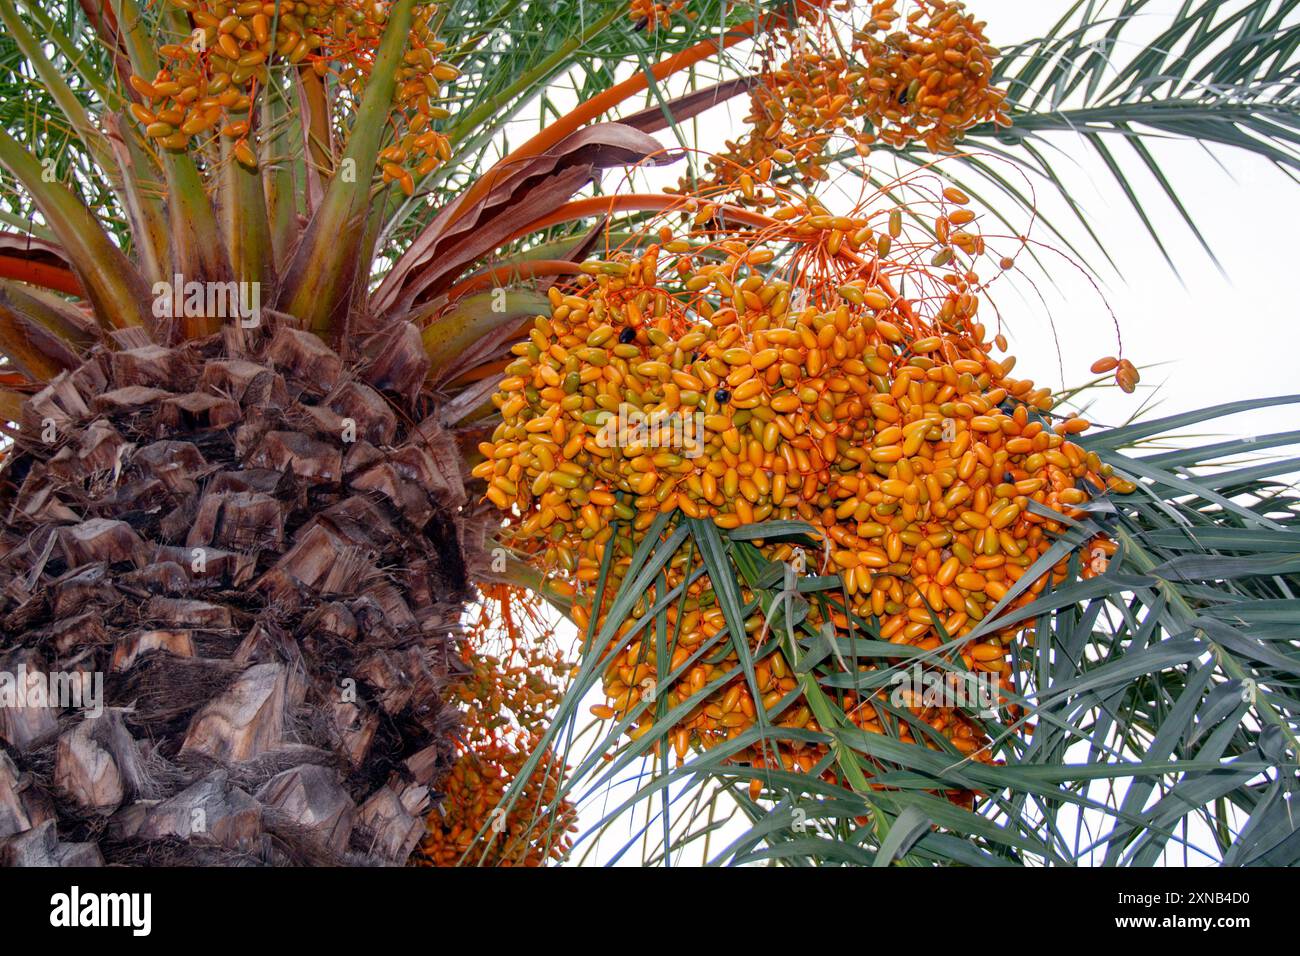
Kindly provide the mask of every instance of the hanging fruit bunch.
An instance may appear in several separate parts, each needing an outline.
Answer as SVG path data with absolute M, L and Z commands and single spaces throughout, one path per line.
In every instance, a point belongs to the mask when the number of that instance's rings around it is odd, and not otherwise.
M 896 148 L 911 142 L 921 142 L 933 153 L 952 152 L 965 129 L 987 120 L 1010 125 L 1004 110 L 1005 91 L 992 87 L 993 59 L 999 52 L 984 38 L 984 24 L 965 12 L 961 3 L 944 0 L 915 0 L 915 8 L 906 16 L 906 31 L 891 29 L 900 18 L 893 0 L 873 4 L 871 25 L 854 33 L 854 53 L 867 67 L 862 102 L 855 104 L 855 112 L 870 123 L 879 139 Z M 872 132 L 864 132 L 864 141 L 872 143 Z
M 1098 360 L 1090 367 L 1090 371 L 1095 374 L 1104 374 L 1113 371 L 1116 383 L 1126 394 L 1134 392 L 1140 379 L 1140 375 L 1137 369 L 1129 359 L 1108 356 Z
M 536 747 L 562 694 L 560 684 L 571 670 L 535 595 L 510 585 L 482 585 L 483 600 L 460 648 L 467 676 L 449 692 L 463 708 L 462 753 L 441 788 L 447 795 L 427 819 L 427 832 L 412 861 L 416 865 L 538 866 L 565 858 L 571 846 L 568 834 L 576 829 L 576 814 L 570 802 L 561 801 L 553 817 L 539 810 L 553 805 L 562 771 L 548 754 L 510 807 L 499 807 L 505 791 L 522 771 L 525 762 Z
M 897 12 L 895 0 L 872 3 L 869 16 L 860 24 L 855 18 L 856 7 L 809 11 L 799 28 L 774 33 L 775 42 L 764 53 L 766 65 L 751 93 L 746 136 L 731 142 L 709 165 L 709 181 L 715 184 L 735 183 L 739 175 L 765 161 L 794 172 L 805 185 L 824 179 L 828 143 L 841 134 L 864 156 L 878 141 L 899 149 L 915 142 L 933 153 L 952 152 L 965 130 L 986 120 L 1009 126 L 1005 110 L 1005 91 L 992 86 L 994 48 L 984 39 L 983 24 L 965 11 L 962 3 L 939 0 L 916 0 L 905 18 Z M 775 201 L 775 197 L 744 198 L 749 205 Z
M 509 540 L 550 572 L 569 576 L 577 626 L 600 625 L 642 539 L 658 515 L 675 511 L 732 529 L 771 519 L 799 519 L 816 529 L 818 549 L 809 573 L 839 574 L 853 614 L 881 640 L 937 653 L 1011 686 L 1010 649 L 1024 630 L 1018 623 L 965 639 L 1018 584 L 1024 589 L 1009 603 L 1021 607 L 1070 571 L 1066 560 L 1035 580 L 1021 580 L 1064 527 L 1044 509 L 1072 517 L 1096 489 L 1132 490 L 1069 439 L 1090 426 L 1080 418 L 1055 416 L 1050 390 L 1013 375 L 1014 357 L 994 358 L 1006 339 L 990 336 L 978 314 L 987 289 L 975 266 L 988 253 L 966 196 L 955 188 L 935 189 L 909 208 L 933 227 L 914 237 L 903 231 L 904 209 L 867 203 L 842 214 L 765 182 L 756 169 L 746 173 L 782 199 L 768 216 L 710 197 L 676 200 L 637 247 L 611 250 L 567 289 L 551 289 L 549 314 L 537 316 L 493 400 L 503 416 L 473 473 L 487 483 L 486 497 L 504 511 Z M 686 583 L 684 599 L 666 612 L 674 641 L 661 661 L 651 640 L 633 639 L 607 663 L 599 718 L 621 717 L 637 709 L 649 686 L 672 707 L 722 680 L 673 727 L 677 757 L 732 739 L 755 724 L 759 707 L 779 727 L 818 729 L 783 649 L 759 651 L 760 620 L 749 635 L 760 697 L 755 699 L 734 653 L 720 654 L 714 640 L 726 623 L 707 574 L 688 582 L 687 554 L 679 553 L 667 569 L 669 589 Z M 989 761 L 986 734 L 961 708 L 918 705 L 898 736 Z M 748 749 L 737 761 L 810 771 L 826 753 L 824 747 L 784 743 Z M 893 725 L 878 696 L 849 692 L 843 710 L 860 729 L 883 734 Z M 656 599 L 657 585 L 644 596 L 604 652 L 615 650 Z M 630 438 L 611 438 L 621 415 L 659 426 Z M 849 634 L 848 615 L 813 608 L 809 620 Z M 610 548 L 613 559 L 602 606 L 594 606 L 592 585 Z M 771 561 L 792 561 L 792 545 L 767 541 L 761 551 Z M 630 734 L 644 735 L 655 721 L 654 707 L 642 709 Z
M 174 37 L 158 49 L 160 68 L 152 80 L 133 74 L 129 82 L 142 101 L 130 105 L 131 114 L 162 149 L 181 150 L 223 141 L 240 163 L 254 169 L 257 156 L 248 139 L 256 133 L 258 93 L 268 86 L 271 68 L 297 69 L 305 79 L 335 75 L 344 94 L 359 100 L 367 82 L 388 16 L 388 4 L 371 0 L 165 0 L 170 8 L 163 25 Z M 456 68 L 437 59 L 446 46 L 435 37 L 436 5 L 417 6 L 402 67 L 398 71 L 390 124 L 395 140 L 379 156 L 384 182 L 397 182 L 408 195 L 414 191 L 414 176 L 423 176 L 451 157 L 448 140 L 430 124 L 449 115 L 434 102 L 442 95 L 442 85 L 460 75 Z
M 670 28 L 674 14 L 682 12 L 687 0 L 671 0 L 665 3 L 652 0 L 630 0 L 628 16 L 638 28 L 652 34 L 659 28 Z M 695 20 L 696 14 L 692 11 L 687 11 L 682 14 L 686 19 Z

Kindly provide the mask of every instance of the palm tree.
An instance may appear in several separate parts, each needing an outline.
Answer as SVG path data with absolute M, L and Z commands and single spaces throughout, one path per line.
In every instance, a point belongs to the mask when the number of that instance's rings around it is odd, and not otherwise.
M 1291 862 L 1296 845 L 1287 799 L 1295 753 L 1294 522 L 1283 462 L 1200 475 L 1198 462 L 1294 441 L 1293 434 L 1138 457 L 1130 449 L 1166 430 L 1241 410 L 1235 406 L 1110 430 L 1076 442 L 1137 489 L 1069 510 L 1025 585 L 985 616 L 985 632 L 1033 620 L 1038 640 L 1015 645 L 1021 682 L 1004 688 L 1018 711 L 959 719 L 991 741 L 984 760 L 966 760 L 949 737 L 928 740 L 902 707 L 888 733 L 861 733 L 845 715 L 849 695 L 900 666 L 873 619 L 823 637 L 842 574 L 789 589 L 771 541 L 818 544 L 807 521 L 727 527 L 679 512 L 632 517 L 640 546 L 591 577 L 595 616 L 506 532 L 481 451 L 500 424 L 502 376 L 528 349 L 518 338 L 589 277 L 657 240 L 648 226 L 689 207 L 697 228 L 756 228 L 767 216 L 737 203 L 598 191 L 601 171 L 670 161 L 655 132 L 690 142 L 691 120 L 717 101 L 756 90 L 754 49 L 780 48 L 819 5 L 696 3 L 651 25 L 619 4 L 260 2 L 0 1 L 4 184 L 0 252 L 0 417 L 12 423 L 3 469 L 0 598 L 5 673 L 104 675 L 102 715 L 90 719 L 45 701 L 0 709 L 0 857 L 9 863 L 405 861 L 463 748 L 458 717 L 459 689 L 494 684 L 463 621 L 475 587 L 529 588 L 586 625 L 590 647 L 547 726 L 531 706 L 553 698 L 535 687 L 511 710 L 531 753 L 509 762 L 515 785 L 486 789 L 457 837 L 461 859 L 539 860 L 564 844 L 569 799 L 657 753 L 631 804 L 654 800 L 660 861 L 714 832 L 710 803 L 751 822 L 716 859 L 806 862 L 1151 862 L 1172 840 L 1233 862 Z M 1079 2 L 1049 36 L 1001 54 L 992 77 L 1006 85 L 1011 127 L 978 122 L 943 166 L 1008 222 L 1033 203 L 988 157 L 1002 157 L 1049 183 L 1060 183 L 1041 144 L 1051 130 L 1080 128 L 1124 184 L 1110 141 L 1122 141 L 1166 184 L 1142 138 L 1160 134 L 1238 146 L 1295 166 L 1294 27 L 1287 3 L 1192 4 L 1118 72 L 1111 56 L 1145 1 L 1110 11 Z M 668 570 L 707 582 L 725 620 L 715 636 L 737 665 L 680 706 L 694 708 L 727 683 L 751 682 L 765 652 L 802 661 L 792 703 L 817 717 L 794 730 L 763 722 L 670 768 L 677 715 L 653 694 L 626 709 L 564 779 L 581 700 L 607 670 L 595 638 L 669 623 Z M 797 740 L 819 756 L 815 767 L 754 767 L 745 752 Z M 938 143 L 907 137 L 875 146 L 924 168 Z M 828 140 L 824 168 L 873 175 Z M 1103 572 L 1091 566 L 1089 542 L 1114 542 Z M 541 129 L 516 145 L 516 122 L 528 115 Z M 820 176 L 802 153 L 789 174 Z M 880 182 L 882 203 L 904 186 Z

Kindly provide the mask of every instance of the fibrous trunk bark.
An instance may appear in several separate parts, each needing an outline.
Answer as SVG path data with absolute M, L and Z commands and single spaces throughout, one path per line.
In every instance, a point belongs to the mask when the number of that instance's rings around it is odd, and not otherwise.
M 463 547 L 466 499 L 456 447 L 417 397 L 425 369 L 403 361 L 401 329 L 361 353 L 373 358 L 350 366 L 319 340 L 284 321 L 172 349 L 132 339 L 99 353 L 25 402 L 18 444 L 0 472 L 0 675 L 27 675 L 20 700 L 0 708 L 0 862 L 12 864 L 404 862 L 421 835 L 439 780 L 454 759 L 455 709 L 443 702 L 443 690 L 458 677 L 459 621 L 469 590 Z M 53 691 L 84 690 L 81 703 Z

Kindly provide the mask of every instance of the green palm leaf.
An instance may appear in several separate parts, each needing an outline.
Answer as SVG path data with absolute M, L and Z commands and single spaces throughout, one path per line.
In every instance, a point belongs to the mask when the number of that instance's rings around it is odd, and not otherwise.
M 935 735 L 932 748 L 826 721 L 822 732 L 760 725 L 669 770 L 649 753 L 656 744 L 667 753 L 674 721 L 736 673 L 736 669 L 659 719 L 635 742 L 621 737 L 638 712 L 610 725 L 581 724 L 577 708 L 599 679 L 591 658 L 568 691 L 550 739 L 594 738 L 588 753 L 561 789 L 560 797 L 603 806 L 577 845 L 580 856 L 624 824 L 631 828 L 612 857 L 621 858 L 639 845 L 644 862 L 665 862 L 702 849 L 716 833 L 741 831 L 705 857 L 713 864 L 922 865 L 1148 865 L 1162 861 L 1290 864 L 1300 860 L 1293 822 L 1284 816 L 1285 796 L 1295 784 L 1300 660 L 1293 638 L 1300 618 L 1300 498 L 1292 487 L 1270 490 L 1262 477 L 1235 482 L 1231 509 L 1223 506 L 1207 463 L 1252 448 L 1248 440 L 1180 450 L 1177 495 L 1158 456 L 1137 457 L 1132 443 L 1190 423 L 1299 400 L 1292 396 L 1222 407 L 1098 434 L 1087 442 L 1120 472 L 1146 475 L 1135 494 L 1104 497 L 1064 541 L 1073 572 L 1013 616 L 1036 620 L 1037 641 L 1017 650 L 1020 678 L 1010 700 L 1026 708 L 1022 718 L 982 718 L 994 741 L 997 766 L 966 760 Z M 803 773 L 748 769 L 727 759 L 764 738 L 831 744 L 826 766 L 855 767 L 880 789 L 866 791 Z M 751 564 L 746 539 L 805 530 L 757 525 L 728 535 L 708 534 L 759 599 L 732 610 L 749 622 L 773 612 L 781 577 Z M 791 618 L 800 665 L 828 703 L 850 677 L 796 614 Z M 615 600 L 622 614 L 686 536 L 681 529 L 638 556 Z M 1092 558 L 1077 546 L 1103 527 L 1122 545 L 1102 575 L 1081 581 L 1077 571 Z M 865 660 L 917 656 L 874 638 L 870 622 L 860 622 L 867 639 L 840 639 L 841 651 Z M 985 795 L 972 810 L 953 805 L 936 792 L 966 789 Z M 801 599 L 820 599 L 835 592 L 818 578 L 801 586 Z M 644 625 L 672 604 L 676 593 L 653 598 Z M 763 780 L 763 800 L 750 800 L 746 784 L 753 775 Z M 802 689 L 768 715 L 772 722 L 808 690 Z M 881 686 L 881 675 L 866 670 L 858 686 Z M 657 815 L 638 818 L 654 797 L 664 806 Z M 704 562 L 712 581 L 726 573 L 714 560 Z M 755 660 L 777 645 L 774 639 L 758 647 Z

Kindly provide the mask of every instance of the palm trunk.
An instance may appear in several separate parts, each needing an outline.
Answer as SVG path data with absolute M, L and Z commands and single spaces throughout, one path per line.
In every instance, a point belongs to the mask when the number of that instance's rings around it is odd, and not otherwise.
M 0 677 L 28 675 L 30 692 L 49 677 L 83 675 L 89 710 L 27 692 L 0 709 L 0 864 L 404 862 L 422 835 L 435 786 L 451 765 L 458 718 L 441 694 L 455 674 L 460 615 L 469 592 L 460 510 L 466 501 L 455 445 L 413 400 L 392 396 L 423 370 L 406 337 L 393 337 L 370 363 L 350 369 L 316 337 L 282 324 L 270 336 L 257 328 L 226 336 L 172 350 L 149 345 L 96 354 L 25 403 L 18 447 L 0 475 L 0 632 Z

